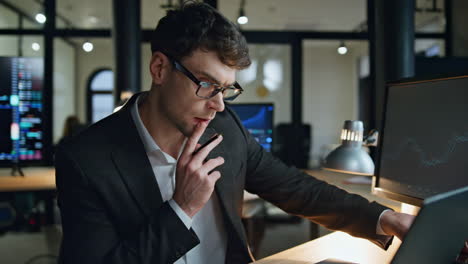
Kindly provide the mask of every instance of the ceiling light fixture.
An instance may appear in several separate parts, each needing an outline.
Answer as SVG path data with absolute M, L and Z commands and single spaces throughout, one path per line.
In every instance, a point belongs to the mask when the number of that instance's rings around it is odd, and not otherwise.
M 341 42 L 338 48 L 337 47 L 337 52 L 341 55 L 345 55 L 348 51 L 348 49 L 345 44 L 344 41 L 341 41 Z
M 92 51 L 94 47 L 92 43 L 90 41 L 86 40 L 83 44 L 82 47 L 85 52 L 90 52 Z
M 35 18 L 38 23 L 44 24 L 46 21 L 46 16 L 42 13 L 40 12 L 36 14 Z
M 31 48 L 35 51 L 39 51 L 40 49 L 40 44 L 36 43 L 38 42 L 33 42 Z
M 247 24 L 248 22 L 248 18 L 245 14 L 245 9 L 244 11 L 245 5 L 245 0 L 241 0 L 241 2 L 239 12 L 239 16 L 237 20 L 237 23 L 241 25 Z

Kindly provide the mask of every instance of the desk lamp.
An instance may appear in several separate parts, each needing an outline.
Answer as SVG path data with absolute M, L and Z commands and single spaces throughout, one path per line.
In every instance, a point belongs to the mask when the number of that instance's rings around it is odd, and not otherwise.
M 374 164 L 370 156 L 363 148 L 363 123 L 360 121 L 350 120 L 346 120 L 342 129 L 341 138 L 342 144 L 328 155 L 325 159 L 323 165 L 323 169 L 337 172 L 369 176 L 373 176 L 374 172 Z M 371 132 L 370 135 L 366 138 L 366 142 L 371 144 L 364 144 L 376 146 L 377 131 Z

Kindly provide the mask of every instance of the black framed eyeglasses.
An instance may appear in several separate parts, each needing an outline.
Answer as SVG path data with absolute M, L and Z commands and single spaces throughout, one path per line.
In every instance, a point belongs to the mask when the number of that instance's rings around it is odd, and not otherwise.
M 228 101 L 232 101 L 236 98 L 243 92 L 243 88 L 236 82 L 232 85 L 223 87 L 218 84 L 209 82 L 201 81 L 197 78 L 186 68 L 180 63 L 176 60 L 167 55 L 166 55 L 173 64 L 175 68 L 195 83 L 198 87 L 196 91 L 196 95 L 201 98 L 208 99 L 212 98 L 217 94 L 221 92 L 223 97 L 223 100 Z

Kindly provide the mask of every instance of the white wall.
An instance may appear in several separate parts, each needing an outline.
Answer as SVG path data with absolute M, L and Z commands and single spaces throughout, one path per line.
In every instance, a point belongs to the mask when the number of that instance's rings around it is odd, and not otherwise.
M 18 24 L 18 15 L 9 9 L 4 7 L 3 5 L 0 5 L 0 28 L 17 28 Z
M 305 41 L 303 44 L 303 65 L 304 69 L 303 74 L 303 122 L 312 125 L 312 146 L 310 154 L 311 159 L 310 164 L 311 167 L 318 166 L 320 158 L 331 144 L 339 144 L 339 137 L 341 129 L 345 120 L 353 120 L 357 119 L 358 113 L 358 58 L 365 53 L 363 49 L 360 45 L 349 46 L 348 54 L 344 55 L 339 55 L 336 50 L 339 44 L 338 42 Z
M 81 45 L 77 45 L 76 52 L 76 73 L 77 77 L 76 81 L 76 92 L 77 114 L 81 121 L 86 121 L 86 91 L 89 79 L 94 72 L 99 69 L 106 68 L 114 69 L 114 64 L 113 57 L 114 55 L 112 42 L 110 38 L 103 38 L 99 39 L 90 39 L 94 46 L 94 49 L 90 52 L 85 52 L 81 47 Z M 74 39 L 75 42 L 81 43 L 85 40 L 78 40 Z
M 75 84 L 75 69 L 76 65 L 75 60 L 75 47 L 61 39 L 54 39 L 54 78 L 53 83 L 54 87 L 53 94 L 53 142 L 56 143 L 62 138 L 64 121 L 69 115 L 76 115 L 76 111 Z
M 18 37 L 14 36 L 0 35 L 0 56 L 17 56 L 18 54 L 17 48 L 18 44 Z M 11 28 L 17 28 L 18 24 L 18 16 L 13 12 L 6 8 L 2 5 L 0 5 L 0 29 Z
M 77 113 L 81 121 L 82 120 L 86 120 L 86 93 L 88 81 L 91 76 L 97 69 L 108 68 L 114 71 L 115 69 L 115 65 L 113 43 L 110 38 L 101 38 L 97 39 L 90 39 L 94 46 L 93 51 L 88 53 L 82 50 L 81 46 L 77 47 L 76 58 L 76 66 L 77 64 L 76 73 L 77 73 L 76 92 Z M 142 90 L 149 90 L 151 83 L 151 77 L 149 73 L 149 62 L 151 57 L 150 44 L 143 44 L 141 50 L 141 82 Z
M 150 45 L 149 43 L 146 43 L 141 46 L 141 79 L 142 91 L 146 91 L 150 89 L 152 81 L 149 69 L 149 65 L 151 58 L 152 54 L 151 50 Z

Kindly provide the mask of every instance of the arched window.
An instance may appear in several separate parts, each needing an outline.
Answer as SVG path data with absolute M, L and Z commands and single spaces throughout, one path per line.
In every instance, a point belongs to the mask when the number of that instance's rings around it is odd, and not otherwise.
M 88 83 L 87 98 L 87 118 L 89 123 L 94 123 L 105 117 L 109 115 L 113 112 L 114 106 L 113 89 L 114 91 L 114 74 L 112 70 L 108 69 L 99 69 L 93 73 L 89 79 Z

